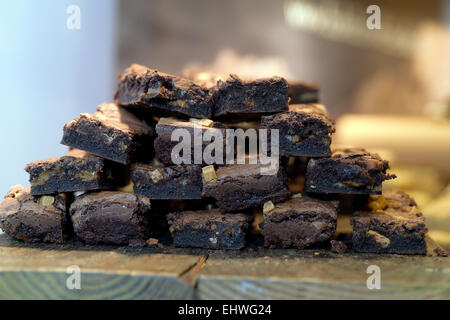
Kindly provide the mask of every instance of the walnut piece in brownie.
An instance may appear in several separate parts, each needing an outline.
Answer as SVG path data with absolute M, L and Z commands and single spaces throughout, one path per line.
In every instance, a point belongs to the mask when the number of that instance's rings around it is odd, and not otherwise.
M 392 179 L 397 176 L 386 173 L 389 167 L 388 161 L 382 159 L 376 154 L 370 153 L 363 149 L 358 149 L 338 149 L 334 150 L 330 158 L 310 159 L 307 166 L 305 189 L 306 192 L 320 193 L 336 193 L 359 194 L 381 194 L 381 185 L 384 180 Z
M 133 194 L 115 191 L 98 192 L 88 193 L 76 198 L 70 208 L 70 213 L 74 231 L 77 236 L 88 244 L 107 243 L 122 245 L 133 245 L 138 242 L 144 243 L 153 232 L 157 230 L 151 230 L 150 213 L 151 206 L 150 201 L 147 197 Z
M 53 194 L 67 192 L 110 189 L 123 186 L 125 182 L 125 167 L 120 164 L 98 157 L 77 149 L 72 149 L 64 156 L 59 158 L 55 157 L 33 162 L 26 165 L 25 170 L 30 174 L 31 194 L 34 195 Z
M 200 140 L 197 142 L 198 138 L 194 137 L 194 130 L 197 129 L 197 134 L 201 133 L 202 137 L 206 135 L 213 137 L 213 142 L 217 138 L 222 140 L 221 146 L 222 144 L 223 155 L 220 162 L 225 163 L 226 156 L 225 152 L 226 140 L 226 127 L 220 123 L 207 119 L 195 119 L 191 118 L 189 121 L 185 121 L 171 117 L 169 118 L 161 118 L 156 126 L 157 137 L 154 142 L 155 153 L 155 157 L 167 165 L 174 164 L 171 153 L 175 146 L 181 142 L 179 141 L 172 141 L 172 133 L 178 129 L 184 129 L 189 133 L 191 149 L 190 157 L 188 157 L 181 152 L 174 153 L 175 161 L 180 161 L 185 158 L 190 160 L 186 164 L 194 164 L 194 152 L 195 144 L 198 144 L 202 151 L 201 155 L 203 155 L 204 150 L 212 141 L 204 141 L 200 136 Z M 199 164 L 204 161 L 203 156 L 198 160 Z M 212 152 L 213 158 L 216 152 Z
M 287 92 L 288 88 L 287 81 L 280 77 L 276 77 L 252 80 L 242 80 L 236 75 L 230 75 L 226 81 L 219 80 L 213 94 L 213 99 L 215 104 L 214 115 L 215 118 L 226 118 L 227 120 L 232 118 L 240 120 L 244 118 L 257 118 L 265 114 L 270 114 L 287 110 L 288 102 L 288 97 Z
M 322 242 L 327 240 L 335 234 L 337 223 L 337 215 L 336 208 L 331 204 L 325 201 L 313 199 L 306 196 L 293 198 L 284 202 L 276 204 L 272 210 L 264 213 L 264 223 L 261 225 L 264 238 L 264 243 L 266 247 L 276 248 L 277 247 L 286 248 L 290 247 L 303 248 L 307 247 L 313 244 Z
M 288 80 L 288 95 L 290 99 L 290 104 L 318 103 L 319 99 L 319 89 L 316 83 L 309 83 L 301 81 L 295 80 Z
M 106 103 L 99 106 L 94 114 L 84 113 L 64 126 L 64 133 L 61 143 L 68 146 L 86 151 L 98 156 L 123 164 L 127 164 L 133 161 L 142 161 L 150 159 L 152 155 L 151 146 L 153 142 L 154 129 L 121 107 L 111 103 Z
M 211 118 L 213 106 L 210 89 L 199 85 L 190 80 L 167 74 L 146 67 L 141 65 L 133 64 L 125 70 L 126 71 L 118 76 L 118 88 L 115 94 L 115 102 L 125 107 L 134 109 L 161 116 L 172 115 L 193 117 L 200 118 Z
M 276 203 L 284 200 L 288 197 L 289 193 L 287 185 L 287 176 L 281 164 L 275 174 L 262 174 L 262 169 L 265 165 L 257 164 L 236 164 L 219 167 L 215 174 L 217 178 L 207 181 L 203 178 L 203 196 L 213 198 L 217 200 L 216 205 L 224 212 L 232 212 L 249 208 L 262 207 L 265 202 L 270 201 Z
M 385 190 L 382 195 L 369 197 L 366 211 L 356 211 L 352 218 L 353 232 L 352 236 L 353 242 L 353 250 L 360 252 L 390 253 L 403 254 L 426 254 L 426 249 L 425 234 L 427 230 L 423 214 L 417 210 L 417 206 L 414 200 L 403 192 L 396 190 Z
M 331 134 L 335 132 L 334 122 L 328 118 L 326 109 L 321 108 L 321 105 L 309 104 L 302 105 L 289 105 L 289 111 L 273 115 L 262 117 L 261 124 L 262 129 L 279 129 L 279 145 L 280 155 L 285 156 L 324 157 L 331 155 L 330 145 L 331 143 Z
M 230 214 L 222 213 L 217 209 L 212 210 L 196 211 L 191 211 L 172 213 L 168 215 L 169 229 L 173 237 L 175 247 L 193 247 L 213 249 L 240 249 L 244 247 L 246 235 L 249 224 L 249 217 L 244 214 L 236 213 Z
M 152 199 L 201 199 L 202 189 L 201 166 L 197 165 L 184 165 L 163 167 L 159 167 L 143 164 L 137 164 L 132 166 L 130 173 L 134 186 L 134 193 L 144 195 Z
M 47 195 L 41 196 L 32 196 L 29 189 L 26 189 L 21 186 L 14 186 L 7 194 L 4 200 L 0 205 L 0 228 L 7 234 L 16 239 L 22 240 L 26 242 L 41 242 L 64 243 L 70 231 L 67 214 L 69 204 L 66 195 L 62 194 L 51 196 Z

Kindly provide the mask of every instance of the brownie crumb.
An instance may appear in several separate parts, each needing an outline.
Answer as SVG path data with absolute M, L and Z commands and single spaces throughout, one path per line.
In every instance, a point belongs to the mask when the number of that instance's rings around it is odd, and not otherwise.
M 442 257 L 448 257 L 448 252 L 444 249 L 440 247 L 436 247 L 433 251 L 437 256 Z
M 163 248 L 164 246 L 160 243 L 159 243 L 158 239 L 152 238 L 151 238 L 146 241 L 147 246 L 151 248 Z
M 347 249 L 347 247 L 344 242 L 335 240 L 331 240 L 330 242 L 331 246 L 331 250 L 339 254 L 345 253 Z

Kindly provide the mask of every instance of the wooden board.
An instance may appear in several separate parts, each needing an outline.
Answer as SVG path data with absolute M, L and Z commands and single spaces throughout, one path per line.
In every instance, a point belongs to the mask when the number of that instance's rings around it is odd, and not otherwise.
M 79 242 L 71 242 L 65 245 L 29 244 L 14 240 L 3 234 L 0 238 L 0 299 L 306 299 L 344 299 L 349 298 L 366 299 L 450 299 L 450 259 L 434 257 L 413 257 L 394 255 L 357 254 L 351 253 L 340 255 L 324 250 L 270 250 L 261 248 L 238 251 L 227 251 L 135 248 L 106 246 L 86 246 Z M 366 272 L 368 265 L 378 265 L 381 270 L 381 290 L 369 290 L 365 283 L 369 276 Z M 81 273 L 81 290 L 69 290 L 65 284 L 70 274 L 65 274 L 68 266 L 79 265 Z

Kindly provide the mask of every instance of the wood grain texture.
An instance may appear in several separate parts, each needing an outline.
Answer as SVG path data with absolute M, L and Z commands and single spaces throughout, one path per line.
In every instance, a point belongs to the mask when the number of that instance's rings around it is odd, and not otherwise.
M 161 250 L 145 248 L 139 249 L 123 247 L 102 246 L 96 247 L 88 246 L 78 243 L 71 243 L 61 246 L 40 244 L 28 245 L 11 239 L 5 235 L 0 235 L 0 299 L 192 299 L 194 292 L 194 283 L 190 282 L 189 271 L 206 258 L 201 255 L 181 254 L 168 254 L 160 253 Z M 74 265 L 79 266 L 81 273 L 81 289 L 69 290 L 65 284 L 70 274 L 66 274 L 67 268 Z
M 268 251 L 264 249 L 234 256 L 218 253 L 209 255 L 207 264 L 199 278 L 197 294 L 199 299 L 450 299 L 450 261 L 446 258 L 411 256 L 366 254 L 359 254 L 349 253 L 340 255 L 325 251 L 306 250 L 301 252 L 293 250 L 286 250 Z M 367 279 L 371 274 L 366 274 L 367 268 L 370 264 L 380 266 L 381 274 L 381 290 L 368 290 L 366 283 Z
M 351 299 L 450 299 L 450 260 L 446 258 L 432 257 L 346 253 L 341 255 L 325 250 L 274 250 L 256 248 L 239 251 L 222 251 L 191 249 L 159 249 L 106 246 L 87 246 L 74 240 L 65 245 L 29 244 L 14 240 L 5 235 L 0 235 L 0 299 Z M 381 269 L 381 290 L 368 290 L 366 286 L 367 275 L 366 270 L 369 265 L 378 265 Z M 78 265 L 81 271 L 81 290 L 67 290 L 66 281 L 69 276 L 66 272 L 67 266 Z

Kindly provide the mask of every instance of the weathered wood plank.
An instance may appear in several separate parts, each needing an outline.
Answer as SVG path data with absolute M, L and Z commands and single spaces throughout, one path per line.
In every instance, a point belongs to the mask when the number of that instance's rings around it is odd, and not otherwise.
M 197 294 L 200 299 L 450 299 L 450 261 L 445 258 L 414 256 L 359 254 L 351 253 L 340 255 L 326 251 L 314 250 L 299 251 L 291 250 L 284 250 L 270 251 L 263 249 L 255 251 L 237 254 L 218 252 L 210 255 L 207 264 L 199 278 Z M 366 283 L 370 274 L 365 273 L 369 265 L 375 265 L 381 268 L 381 290 L 368 290 Z
M 166 254 L 150 249 L 136 249 L 107 246 L 93 247 L 84 246 L 79 243 L 71 243 L 63 246 L 39 244 L 33 245 L 27 245 L 19 241 L 15 241 L 4 235 L 0 235 L 0 299 L 192 299 L 194 294 L 194 282 L 190 282 L 189 270 L 195 269 L 196 265 L 205 259 L 200 254 Z M 66 274 L 67 268 L 74 265 L 80 268 L 81 290 L 69 290 L 65 284 L 70 274 Z

